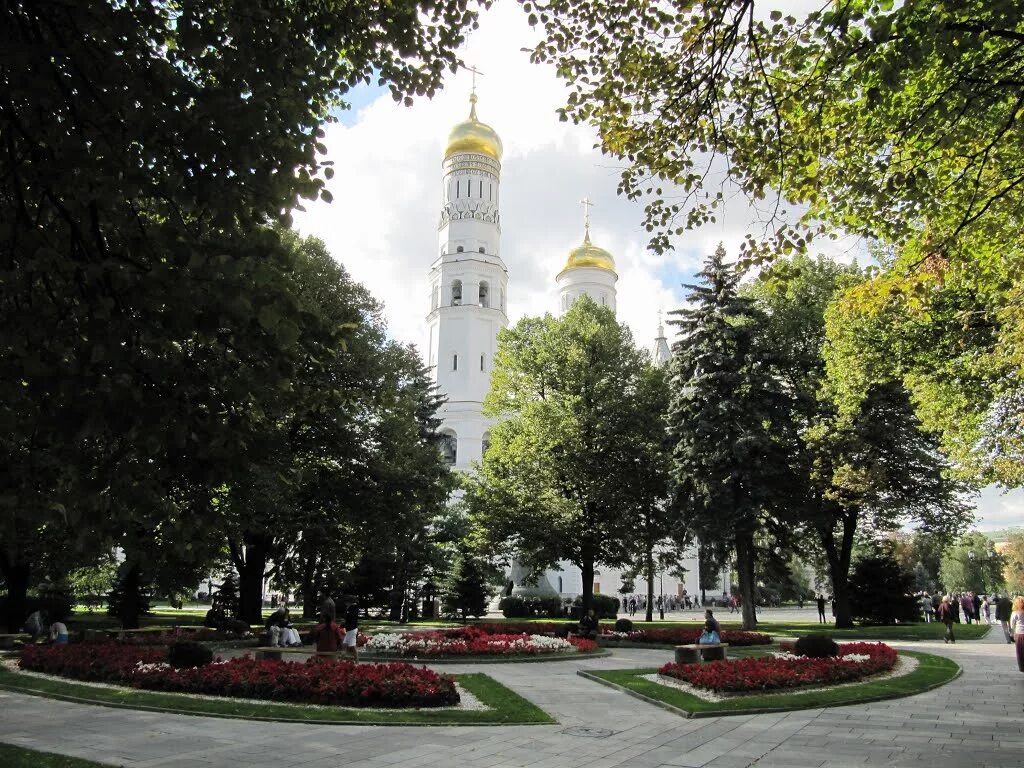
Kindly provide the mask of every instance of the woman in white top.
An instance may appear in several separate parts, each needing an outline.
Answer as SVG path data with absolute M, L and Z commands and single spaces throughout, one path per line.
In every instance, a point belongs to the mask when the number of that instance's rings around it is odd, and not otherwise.
M 1021 672 L 1024 672 L 1024 597 L 1018 596 L 1013 599 L 1013 612 L 1010 619 L 1010 629 L 1014 637 L 1018 667 Z

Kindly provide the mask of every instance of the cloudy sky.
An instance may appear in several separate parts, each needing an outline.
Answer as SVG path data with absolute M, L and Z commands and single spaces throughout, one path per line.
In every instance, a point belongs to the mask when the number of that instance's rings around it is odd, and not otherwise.
M 757 226 L 758 214 L 734 196 L 716 223 L 675 239 L 675 251 L 659 257 L 646 250 L 647 235 L 642 226 L 642 207 L 615 195 L 621 165 L 593 149 L 597 137 L 591 128 L 558 122 L 555 110 L 564 103 L 567 91 L 550 67 L 531 65 L 523 48 L 532 48 L 539 36 L 515 1 L 500 0 L 481 16 L 480 28 L 472 33 L 461 55 L 484 74 L 477 81 L 479 119 L 496 129 L 504 144 L 502 176 L 502 255 L 509 271 L 508 320 L 555 310 L 557 298 L 555 280 L 569 251 L 582 240 L 582 197 L 592 198 L 592 241 L 612 252 L 618 269 L 618 314 L 641 343 L 649 344 L 655 336 L 658 311 L 679 307 L 701 259 L 721 241 L 733 255 L 746 232 Z M 430 101 L 421 98 L 411 109 L 397 105 L 383 89 L 363 88 L 352 95 L 353 110 L 340 114 L 340 122 L 327 127 L 328 158 L 335 163 L 336 175 L 329 185 L 334 202 L 307 204 L 308 211 L 295 217 L 299 230 L 323 238 L 333 255 L 383 303 L 392 337 L 422 346 L 427 342 L 425 316 L 429 308 L 428 267 L 436 251 L 441 194 L 441 162 L 449 129 L 467 116 L 471 74 L 460 72 L 447 78 L 443 92 Z M 1024 494 L 1001 496 L 992 488 L 979 500 L 985 528 L 1024 523 Z M 834 254 L 844 259 L 859 255 L 857 246 L 844 245 Z

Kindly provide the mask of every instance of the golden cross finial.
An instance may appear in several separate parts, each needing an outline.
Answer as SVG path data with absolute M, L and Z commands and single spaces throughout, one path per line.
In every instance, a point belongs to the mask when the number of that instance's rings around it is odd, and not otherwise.
M 590 239 L 589 237 L 590 217 L 590 209 L 594 204 L 589 197 L 584 198 L 579 202 L 584 206 L 585 214 L 584 218 L 585 228 L 585 242 L 589 243 Z
M 471 108 L 469 118 L 472 122 L 478 119 L 476 114 L 475 105 L 477 101 L 476 90 L 476 77 L 483 74 L 474 66 L 466 68 L 472 73 L 472 85 L 470 99 Z

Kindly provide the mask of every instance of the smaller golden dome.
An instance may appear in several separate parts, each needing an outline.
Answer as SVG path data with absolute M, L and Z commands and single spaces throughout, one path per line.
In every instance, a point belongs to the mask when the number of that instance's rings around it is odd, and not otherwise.
M 602 269 L 615 274 L 615 266 L 613 257 L 608 251 L 592 244 L 590 240 L 588 227 L 582 244 L 570 252 L 562 272 L 572 269 L 584 267 Z
M 476 94 L 470 96 L 471 108 L 469 118 L 453 127 L 449 135 L 447 147 L 444 156 L 445 160 L 458 153 L 469 153 L 482 154 L 500 162 L 503 150 L 502 143 L 496 132 L 489 126 L 478 120 L 475 106 L 477 99 Z

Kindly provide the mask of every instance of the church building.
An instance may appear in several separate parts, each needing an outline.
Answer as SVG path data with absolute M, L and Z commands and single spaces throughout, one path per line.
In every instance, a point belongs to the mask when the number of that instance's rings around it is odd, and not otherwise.
M 442 163 L 442 196 L 437 255 L 429 271 L 430 299 L 427 354 L 432 376 L 447 400 L 440 413 L 444 455 L 455 470 L 470 471 L 486 450 L 493 421 L 482 414 L 483 401 L 489 390 L 498 332 L 509 324 L 506 307 L 509 275 L 500 247 L 500 186 L 502 143 L 495 130 L 478 119 L 475 92 L 470 97 L 470 116 L 451 130 Z M 588 199 L 586 199 L 583 242 L 571 251 L 555 281 L 558 291 L 558 311 L 563 314 L 581 295 L 589 295 L 596 303 L 615 311 L 617 274 L 611 253 L 591 242 Z M 563 561 L 533 584 L 528 583 L 524 571 L 514 563 L 509 574 L 514 594 L 543 594 L 574 598 L 583 592 L 580 568 Z M 684 579 L 663 574 L 665 596 L 700 595 L 696 551 L 684 561 Z M 619 571 L 599 565 L 595 580 L 595 592 L 621 597 L 622 577 Z M 667 364 L 671 354 L 661 321 L 651 354 L 658 364 Z M 646 586 L 638 581 L 634 591 L 643 595 Z M 721 586 L 728 592 L 728 576 Z M 656 582 L 656 595 L 662 587 Z

